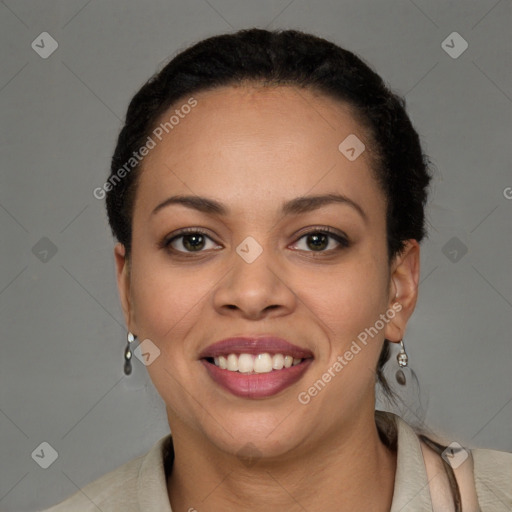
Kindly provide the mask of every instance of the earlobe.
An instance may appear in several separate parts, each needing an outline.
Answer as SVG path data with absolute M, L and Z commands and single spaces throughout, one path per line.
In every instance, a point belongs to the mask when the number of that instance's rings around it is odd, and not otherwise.
M 130 287 L 130 282 L 129 261 L 126 255 L 126 251 L 124 245 L 120 243 L 117 243 L 114 248 L 114 252 L 116 271 L 117 284 L 122 308 L 126 324 L 129 330 L 132 319 L 131 310 Z
M 392 319 L 387 325 L 385 335 L 386 339 L 395 342 L 399 342 L 403 337 L 407 323 L 415 308 L 418 294 L 418 290 L 420 267 L 420 250 L 418 242 L 413 239 L 407 241 L 403 251 L 397 256 L 392 266 L 390 280 L 390 302 L 388 307 L 394 310 L 396 313 Z

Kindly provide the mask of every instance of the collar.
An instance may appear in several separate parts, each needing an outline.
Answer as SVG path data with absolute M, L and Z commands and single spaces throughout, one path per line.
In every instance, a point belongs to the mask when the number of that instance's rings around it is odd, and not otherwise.
M 427 474 L 419 440 L 413 429 L 397 415 L 388 412 L 376 411 L 376 417 L 385 421 L 391 420 L 395 427 L 397 454 L 397 463 L 392 504 L 390 512 L 432 512 L 432 505 Z M 137 493 L 140 511 L 153 510 L 158 503 L 158 512 L 172 512 L 167 494 L 166 471 L 172 466 L 173 454 L 172 438 L 170 434 L 157 442 L 145 456 L 139 472 Z M 163 465 L 167 462 L 167 468 Z
M 393 498 L 390 512 L 432 512 L 433 508 L 430 494 L 429 483 L 420 442 L 416 433 L 405 421 L 395 414 L 378 411 L 394 421 L 397 437 L 397 464 L 395 478 Z
M 138 507 L 141 512 L 145 511 L 172 512 L 168 497 L 165 464 L 167 463 L 168 467 L 172 466 L 174 455 L 172 439 L 171 433 L 157 442 L 145 456 L 140 469 L 138 477 L 137 489 Z

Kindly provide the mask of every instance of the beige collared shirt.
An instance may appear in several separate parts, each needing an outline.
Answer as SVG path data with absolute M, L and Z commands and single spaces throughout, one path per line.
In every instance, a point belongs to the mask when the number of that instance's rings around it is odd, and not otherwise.
M 170 435 L 159 440 L 146 455 L 134 459 L 91 483 L 57 506 L 50 508 L 46 512 L 129 512 L 172 512 L 168 497 L 164 464 L 164 454 L 172 440 Z M 452 512 L 451 494 L 444 483 L 445 474 L 440 472 L 433 457 L 423 451 L 419 438 L 414 431 L 404 420 L 390 413 L 382 413 L 393 419 L 397 428 L 397 465 L 391 512 Z M 463 512 L 512 512 L 512 453 L 481 449 L 472 449 L 469 455 L 469 464 L 463 463 L 456 472 L 464 504 L 465 500 L 471 505 Z M 190 507 L 200 510 L 200 502 Z M 469 468 L 464 475 L 461 468 Z M 475 504 L 470 504 L 474 493 Z

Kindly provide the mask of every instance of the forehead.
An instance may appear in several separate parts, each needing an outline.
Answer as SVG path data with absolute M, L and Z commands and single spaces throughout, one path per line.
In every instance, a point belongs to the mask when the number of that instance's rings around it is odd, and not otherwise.
M 245 204 L 249 196 L 271 203 L 282 198 L 284 194 L 288 197 L 304 195 L 311 191 L 322 193 L 335 191 L 357 197 L 361 202 L 364 194 L 369 202 L 382 200 L 371 170 L 370 155 L 364 150 L 357 159 L 350 161 L 338 147 L 348 137 L 355 137 L 365 144 L 366 132 L 356 121 L 348 105 L 311 90 L 287 86 L 228 86 L 192 95 L 196 105 L 191 109 L 182 107 L 191 101 L 185 98 L 171 107 L 156 124 L 164 128 L 151 134 L 155 144 L 144 160 L 137 197 L 156 204 L 167 194 L 176 193 L 207 195 Z

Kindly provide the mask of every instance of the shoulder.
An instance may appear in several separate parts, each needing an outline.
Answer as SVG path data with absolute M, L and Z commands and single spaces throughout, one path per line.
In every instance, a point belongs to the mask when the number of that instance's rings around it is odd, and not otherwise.
M 43 512 L 72 512 L 76 511 L 85 512 L 101 510 L 107 512 L 122 504 L 126 507 L 122 508 L 127 511 L 137 510 L 130 507 L 130 503 L 134 503 L 136 498 L 137 479 L 144 457 L 144 455 L 133 460 L 106 474 L 78 491 L 63 502 Z
M 161 499 L 167 500 L 167 493 L 164 467 L 163 454 L 171 439 L 167 436 L 159 440 L 145 455 L 135 458 L 80 489 L 67 499 L 43 512 L 96 512 L 100 510 L 104 512 L 113 512 L 121 510 L 125 512 L 139 512 L 141 499 L 144 501 L 147 493 L 151 493 L 153 497 L 152 504 L 159 504 Z M 141 497 L 141 487 L 144 491 Z
M 485 510 L 512 510 L 512 453 L 486 449 L 471 449 L 474 462 L 474 479 L 480 505 Z
M 437 441 L 427 438 L 431 443 L 425 444 L 425 437 L 398 416 L 391 413 L 379 412 L 377 419 L 379 430 L 389 442 L 394 440 L 395 434 L 392 428 L 395 424 L 398 435 L 398 449 L 397 470 L 395 478 L 395 491 L 397 504 L 402 503 L 401 496 L 409 493 L 403 490 L 417 485 L 430 490 L 430 497 L 425 499 L 425 510 L 432 510 L 431 499 L 434 510 L 453 510 L 453 495 L 452 482 L 454 477 L 460 493 L 463 510 L 470 512 L 480 510 L 484 512 L 512 512 L 512 453 L 478 448 L 462 448 L 453 454 L 445 453 L 449 446 L 443 440 Z M 398 506 L 391 510 L 403 510 L 402 506 Z M 414 510 L 421 509 L 417 506 Z

